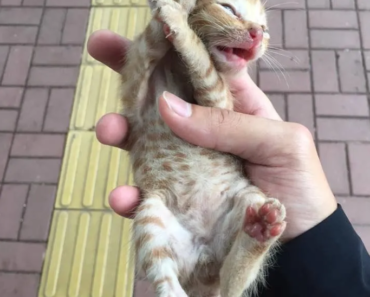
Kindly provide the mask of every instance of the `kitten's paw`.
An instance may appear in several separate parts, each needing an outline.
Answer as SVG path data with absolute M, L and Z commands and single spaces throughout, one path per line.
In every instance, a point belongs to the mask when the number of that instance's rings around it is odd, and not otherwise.
M 267 242 L 271 240 L 276 240 L 283 232 L 286 226 L 286 222 L 284 221 L 286 214 L 285 207 L 276 199 L 271 198 L 266 201 L 262 206 L 257 207 L 251 206 L 247 207 L 246 211 L 245 220 L 243 225 L 243 229 L 250 237 L 254 238 L 260 242 Z
M 188 19 L 188 14 L 182 6 L 178 3 L 171 0 L 158 0 L 158 8 L 156 12 L 156 19 L 160 21 L 164 24 L 164 30 L 166 37 L 172 39 L 182 30 L 188 28 L 187 17 Z
M 166 24 L 164 24 L 163 29 L 165 36 L 170 42 L 173 42 L 174 38 L 173 33 L 172 35 L 170 27 Z

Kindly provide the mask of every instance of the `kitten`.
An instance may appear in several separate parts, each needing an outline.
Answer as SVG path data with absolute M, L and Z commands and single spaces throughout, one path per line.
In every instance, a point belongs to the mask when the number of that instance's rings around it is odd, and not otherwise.
M 245 293 L 251 295 L 263 273 L 262 268 L 285 227 L 285 208 L 277 199 L 267 197 L 256 187 L 250 183 L 244 173 L 242 161 L 234 156 L 191 145 L 174 135 L 161 119 L 157 106 L 157 100 L 166 90 L 188 101 L 199 105 L 233 110 L 234 100 L 229 83 L 247 68 L 248 63 L 261 57 L 266 50 L 269 38 L 264 7 L 260 0 L 176 0 L 157 0 L 150 3 L 153 13 L 153 18 L 144 31 L 131 45 L 122 73 L 122 95 L 125 115 L 130 123 L 129 147 L 135 183 L 142 191 L 142 202 L 138 208 L 134 221 L 133 237 L 136 249 L 137 267 L 153 285 L 157 297 L 213 296 L 238 297 Z

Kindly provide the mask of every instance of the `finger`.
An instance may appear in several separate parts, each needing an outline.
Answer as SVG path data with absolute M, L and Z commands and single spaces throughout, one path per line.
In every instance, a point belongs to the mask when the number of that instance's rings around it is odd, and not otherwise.
M 128 128 L 128 124 L 126 120 L 123 116 L 114 113 L 110 113 L 103 116 L 98 122 L 96 126 L 96 135 L 98 140 L 103 144 L 120 148 L 125 149 L 125 142 L 127 138 L 129 129 Z
M 124 217 L 129 218 L 133 218 L 136 209 L 139 204 L 139 200 L 140 194 L 139 189 L 135 187 L 126 186 L 122 186 L 115 189 L 110 193 L 109 200 L 110 205 L 114 212 Z
M 92 57 L 118 72 L 123 67 L 125 55 L 131 41 L 116 34 L 108 30 L 100 30 L 93 33 L 90 37 L 87 44 L 87 49 L 89 53 Z
M 196 105 L 191 105 L 180 99 L 166 92 L 159 100 L 159 110 L 162 118 L 175 134 L 187 141 L 195 145 L 233 154 L 255 163 L 264 164 L 272 159 L 277 153 L 284 154 L 292 153 L 292 145 L 296 145 L 295 140 L 296 124 L 282 122 L 220 109 L 203 107 Z
M 243 113 L 262 117 L 280 121 L 282 120 L 271 102 L 264 92 L 257 86 L 250 76 L 246 72 L 246 74 L 239 78 L 232 81 L 230 86 L 233 91 L 233 94 L 235 98 L 235 110 Z

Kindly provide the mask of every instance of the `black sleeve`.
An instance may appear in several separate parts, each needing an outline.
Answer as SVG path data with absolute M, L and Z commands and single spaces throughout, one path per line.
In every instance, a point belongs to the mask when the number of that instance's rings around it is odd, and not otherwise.
M 276 257 L 272 268 L 268 269 L 266 280 L 266 287 L 259 292 L 258 297 L 370 297 L 370 256 L 360 238 L 356 233 L 340 205 L 331 216 L 315 227 L 281 247 Z

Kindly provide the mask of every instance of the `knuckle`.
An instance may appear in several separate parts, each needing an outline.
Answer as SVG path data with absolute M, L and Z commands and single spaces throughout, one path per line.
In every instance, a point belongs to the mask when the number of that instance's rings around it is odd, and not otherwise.
M 209 109 L 211 113 L 212 123 L 218 124 L 218 127 L 222 125 L 223 126 L 227 125 L 226 126 L 228 127 L 238 123 L 240 120 L 240 116 L 237 116 L 237 113 L 236 113 L 231 110 L 218 108 L 213 107 Z
M 301 124 L 295 123 L 290 123 L 290 135 L 291 143 L 293 144 L 293 148 L 298 151 L 302 151 L 311 150 L 312 146 L 314 146 L 314 143 L 313 136 L 310 130 L 305 126 Z
M 241 121 L 241 114 L 236 113 L 231 110 L 218 108 L 212 106 L 209 110 L 209 129 L 212 135 L 212 149 L 220 151 L 228 151 L 232 150 L 229 143 L 225 140 L 233 134 L 233 131 L 237 131 L 240 125 Z

